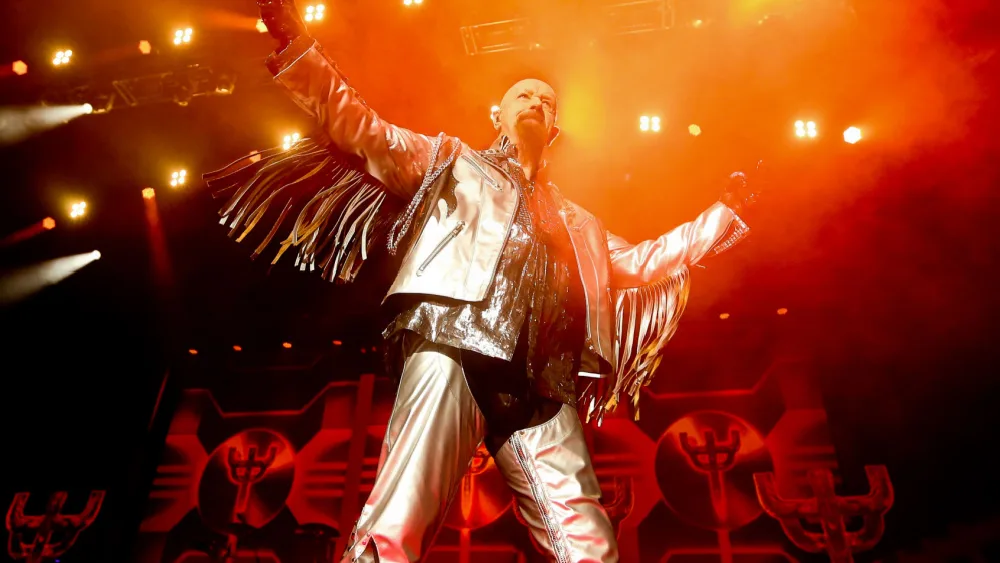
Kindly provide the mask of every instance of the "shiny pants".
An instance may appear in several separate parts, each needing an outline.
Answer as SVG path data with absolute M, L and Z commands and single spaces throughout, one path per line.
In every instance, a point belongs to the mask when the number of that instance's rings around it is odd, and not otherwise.
M 410 332 L 403 340 L 405 358 L 399 388 L 383 444 L 375 484 L 351 536 L 351 542 L 341 562 L 382 563 L 404 563 L 420 561 L 428 552 L 480 444 L 494 436 L 492 451 L 497 466 L 514 492 L 517 508 L 539 548 L 557 563 L 613 563 L 618 561 L 617 545 L 612 526 L 600 501 L 600 489 L 588 453 L 579 416 L 574 408 L 562 404 L 553 416 L 539 424 L 511 430 L 512 421 L 504 420 L 503 409 L 486 409 L 496 416 L 485 417 L 467 380 L 463 359 L 475 360 L 450 347 L 433 344 Z M 506 418 L 535 422 L 554 408 L 543 404 L 539 407 L 514 409 L 516 416 Z M 499 434 L 489 432 L 488 420 L 498 421 Z M 479 389 L 481 403 L 491 399 Z M 510 401 L 500 398 L 499 403 L 510 407 Z

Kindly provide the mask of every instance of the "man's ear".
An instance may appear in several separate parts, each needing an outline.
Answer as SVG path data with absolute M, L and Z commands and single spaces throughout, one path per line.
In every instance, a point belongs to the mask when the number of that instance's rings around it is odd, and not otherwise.
M 559 135 L 561 130 L 558 126 L 553 125 L 549 133 L 548 146 L 551 146 Z

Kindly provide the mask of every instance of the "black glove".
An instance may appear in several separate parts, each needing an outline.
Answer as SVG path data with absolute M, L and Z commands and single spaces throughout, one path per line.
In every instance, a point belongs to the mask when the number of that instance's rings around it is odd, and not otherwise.
M 302 36 L 308 36 L 305 24 L 293 0 L 257 0 L 261 18 L 270 33 L 279 43 L 278 52 L 283 51 L 295 39 Z
M 730 175 L 729 183 L 720 200 L 739 215 L 744 217 L 750 208 L 758 201 L 767 181 L 763 161 L 758 161 L 755 171 L 750 175 L 743 172 L 736 172 Z

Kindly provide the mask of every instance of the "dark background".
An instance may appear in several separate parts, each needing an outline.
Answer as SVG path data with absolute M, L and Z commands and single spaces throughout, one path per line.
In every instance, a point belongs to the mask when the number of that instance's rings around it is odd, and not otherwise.
M 885 538 L 869 561 L 996 518 L 997 381 L 995 371 L 998 169 L 995 36 L 999 12 L 992 2 L 939 3 L 859 0 L 845 12 L 812 8 L 759 26 L 742 3 L 680 3 L 678 30 L 590 43 L 578 3 L 428 1 L 418 10 L 382 1 L 331 3 L 327 24 L 314 30 L 368 102 L 390 120 L 430 135 L 442 129 L 480 147 L 491 142 L 488 111 L 514 79 L 536 74 L 561 92 L 563 134 L 553 154 L 554 179 L 566 194 L 600 216 L 609 229 L 634 241 L 655 236 L 713 203 L 728 173 L 767 158 L 774 184 L 750 221 L 756 232 L 745 244 L 696 271 L 691 303 L 660 377 L 750 379 L 779 355 L 814 357 L 847 492 L 866 491 L 863 464 L 887 464 L 898 495 Z M 309 132 L 310 122 L 270 81 L 260 63 L 272 44 L 251 28 L 255 14 L 252 2 L 147 2 L 20 0 L 5 3 L 0 62 L 26 60 L 29 75 L 0 77 L 0 101 L 13 107 L 103 76 L 124 76 L 196 62 L 235 68 L 239 77 L 234 95 L 196 99 L 187 107 L 165 104 L 88 115 L 0 149 L 0 224 L 3 237 L 51 215 L 59 227 L 0 251 L 4 271 L 98 248 L 104 257 L 61 282 L 1 311 L 5 480 L 3 498 L 16 491 L 109 489 L 110 523 L 80 541 L 107 546 L 130 541 L 148 483 L 149 421 L 165 372 L 174 373 L 174 384 L 207 384 L 257 364 L 296 366 L 320 360 L 332 378 L 350 378 L 379 364 L 359 349 L 378 345 L 374 286 L 333 287 L 282 262 L 269 274 L 217 226 L 216 203 L 197 181 L 175 191 L 167 185 L 170 171 L 182 167 L 195 177 L 254 149 L 274 146 L 287 131 Z M 566 22 L 546 50 L 469 57 L 463 52 L 458 26 L 534 12 Z M 793 138 L 791 123 L 800 118 L 817 120 L 822 135 L 810 143 Z M 168 43 L 174 28 L 194 26 L 197 40 L 187 51 L 175 52 Z M 74 64 L 58 72 L 48 66 L 49 53 L 62 44 L 74 48 Z M 658 135 L 640 135 L 635 124 L 642 113 L 661 114 L 665 129 Z M 160 231 L 150 228 L 140 190 L 155 187 Z M 867 136 L 855 146 L 842 143 L 839 131 L 858 122 Z M 66 215 L 73 197 L 88 201 L 89 214 L 74 224 Z M 712 6 L 717 20 L 700 30 L 682 24 Z M 140 38 L 152 41 L 157 52 L 143 58 L 135 47 Z M 775 1 L 769 7 L 776 14 L 803 3 Z M 698 138 L 686 133 L 691 122 L 704 129 Z M 254 385 L 239 388 L 252 399 Z

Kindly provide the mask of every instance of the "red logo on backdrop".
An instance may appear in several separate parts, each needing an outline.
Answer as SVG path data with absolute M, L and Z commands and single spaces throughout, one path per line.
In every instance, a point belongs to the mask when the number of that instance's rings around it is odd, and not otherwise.
M 886 466 L 866 466 L 866 471 L 871 491 L 867 495 L 840 497 L 835 494 L 833 475 L 829 469 L 810 470 L 807 476 L 813 493 L 813 498 L 785 499 L 778 493 L 772 473 L 761 473 L 754 476 L 760 503 L 768 514 L 779 521 L 787 537 L 800 549 L 813 553 L 827 552 L 832 563 L 853 563 L 853 554 L 871 549 L 879 542 L 884 532 L 884 515 L 893 505 L 893 490 Z M 848 519 L 859 518 L 862 522 L 861 527 L 854 531 L 847 531 Z M 805 530 L 804 523 L 819 525 L 821 532 Z
M 275 518 L 282 509 L 292 489 L 294 474 L 294 452 L 284 437 L 272 431 L 264 429 L 253 429 L 236 434 L 217 447 L 208 460 L 198 488 L 199 501 L 198 506 L 204 522 L 211 528 L 226 534 L 233 529 L 232 523 L 239 523 L 256 528 L 262 527 Z
M 698 411 L 685 416 L 671 425 L 662 436 L 657 447 L 656 468 L 657 480 L 666 503 L 678 516 L 695 525 L 709 530 L 732 530 L 740 528 L 758 517 L 762 511 L 755 497 L 752 473 L 771 468 L 771 459 L 761 435 L 745 421 L 728 413 L 712 411 Z
M 56 492 L 51 494 L 44 513 L 37 515 L 27 515 L 24 511 L 31 493 L 25 492 L 15 494 L 7 514 L 6 525 L 9 533 L 8 554 L 13 560 L 24 560 L 28 563 L 40 563 L 46 559 L 53 559 L 63 555 L 72 548 L 81 533 L 94 522 L 99 512 L 105 496 L 105 491 L 92 491 L 83 510 L 77 514 L 66 514 L 62 511 L 68 496 L 67 492 Z

